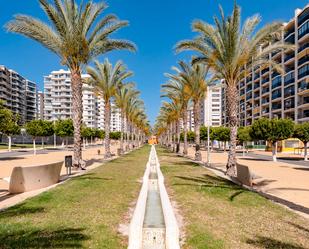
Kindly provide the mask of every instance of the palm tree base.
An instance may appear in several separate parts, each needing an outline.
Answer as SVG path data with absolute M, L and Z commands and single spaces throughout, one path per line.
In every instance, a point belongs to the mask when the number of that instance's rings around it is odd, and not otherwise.
M 202 158 L 200 150 L 199 152 L 198 150 L 195 154 L 195 161 L 202 161 Z
M 237 176 L 236 169 L 236 164 L 229 164 L 229 162 L 226 166 L 226 173 L 228 176 L 235 177 Z

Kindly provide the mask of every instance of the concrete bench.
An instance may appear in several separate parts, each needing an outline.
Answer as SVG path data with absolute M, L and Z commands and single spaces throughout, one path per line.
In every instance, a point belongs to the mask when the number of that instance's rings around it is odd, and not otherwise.
M 60 179 L 60 175 L 62 166 L 64 161 L 59 162 L 43 165 L 38 166 L 22 167 L 14 167 L 11 177 L 7 179 L 9 182 L 9 192 L 13 194 L 21 193 L 33 190 L 44 188 L 57 183 Z
M 253 185 L 254 175 L 250 170 L 248 166 L 243 165 L 239 164 L 237 164 L 237 180 L 243 184 L 251 187 Z

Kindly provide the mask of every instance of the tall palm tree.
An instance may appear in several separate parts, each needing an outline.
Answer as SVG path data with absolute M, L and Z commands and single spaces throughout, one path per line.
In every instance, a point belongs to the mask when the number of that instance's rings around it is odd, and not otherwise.
M 124 132 L 126 117 L 126 112 L 131 98 L 136 98 L 140 92 L 133 88 L 135 84 L 125 84 L 118 87 L 118 88 L 116 92 L 114 100 L 115 100 L 116 107 L 120 109 L 121 113 L 121 129 L 120 148 L 120 153 L 123 154 L 124 150 Z
M 182 61 L 179 63 L 180 68 L 179 72 L 179 76 L 184 83 L 188 89 L 189 95 L 193 103 L 194 124 L 195 136 L 195 161 L 201 161 L 202 159 L 200 149 L 200 130 L 201 122 L 200 118 L 201 114 L 201 107 L 202 101 L 206 95 L 208 85 L 213 84 L 213 78 L 207 79 L 208 69 L 205 65 L 197 63 L 193 65 L 187 64 Z
M 83 5 L 78 6 L 76 0 L 53 0 L 53 5 L 46 0 L 39 0 L 41 6 L 49 20 L 49 25 L 33 17 L 24 15 L 16 15 L 15 19 L 6 24 L 6 28 L 12 32 L 21 34 L 38 42 L 61 58 L 61 64 L 68 66 L 71 72 L 72 102 L 72 113 L 74 128 L 74 166 L 80 167 L 82 162 L 81 139 L 82 111 L 82 83 L 81 74 L 83 67 L 89 63 L 94 58 L 109 51 L 117 49 L 126 49 L 134 51 L 135 47 L 131 42 L 120 40 L 110 39 L 110 35 L 121 28 L 127 26 L 128 22 L 119 20 L 115 15 L 107 15 L 101 19 L 101 14 L 107 7 L 103 2 L 97 3 L 90 1 Z
M 227 175 L 236 176 L 236 146 L 238 119 L 237 113 L 238 97 L 237 84 L 243 77 L 249 73 L 249 69 L 266 66 L 270 66 L 281 73 L 282 69 L 278 63 L 269 56 L 272 53 L 292 48 L 292 46 L 279 41 L 283 30 L 283 24 L 276 22 L 268 24 L 256 32 L 256 28 L 260 22 L 260 16 L 256 15 L 247 19 L 242 26 L 240 19 L 240 7 L 235 4 L 234 9 L 231 16 L 226 17 L 220 7 L 221 17 L 214 17 L 215 26 L 199 20 L 193 23 L 193 31 L 198 32 L 199 36 L 192 40 L 187 40 L 179 42 L 176 46 L 176 51 L 192 50 L 198 52 L 198 57 L 194 59 L 193 63 L 205 63 L 216 76 L 218 80 L 223 79 L 226 85 L 227 107 L 227 113 L 229 125 L 231 129 L 230 143 L 231 143 L 227 165 Z
M 181 108 L 183 124 L 184 142 L 183 154 L 187 156 L 188 150 L 188 144 L 187 140 L 188 124 L 187 126 L 188 118 L 188 113 L 187 113 L 189 102 L 191 97 L 190 94 L 190 90 L 188 86 L 184 80 L 178 75 L 181 71 L 180 69 L 176 67 L 172 67 L 176 74 L 172 74 L 168 73 L 164 75 L 169 78 L 168 82 L 167 83 L 162 85 L 163 96 L 172 99 L 177 97 L 180 102 L 181 100 Z M 181 62 L 180 65 L 181 67 Z
M 124 80 L 133 75 L 132 71 L 127 71 L 125 65 L 120 61 L 116 62 L 114 68 L 111 63 L 106 58 L 103 64 L 98 61 L 95 61 L 95 67 L 87 67 L 87 72 L 90 76 L 89 83 L 94 87 L 95 91 L 99 95 L 103 98 L 104 102 L 105 114 L 105 158 L 111 157 L 110 146 L 110 128 L 111 106 L 111 100 L 116 94 L 118 88 L 123 84 Z
M 167 83 L 162 85 L 162 93 L 161 97 L 167 97 L 172 101 L 171 103 L 171 107 L 173 110 L 173 112 L 176 117 L 175 123 L 176 127 L 176 137 L 177 135 L 176 144 L 176 150 L 175 148 L 176 153 L 179 153 L 180 147 L 180 119 L 185 117 L 183 116 L 187 116 L 187 107 L 189 99 L 190 98 L 186 99 L 187 97 L 182 90 L 184 85 L 177 81 L 169 80 Z M 187 129 L 188 128 L 184 128 L 184 140 L 188 139 L 187 138 Z M 187 124 L 182 124 L 185 126 L 183 127 L 187 127 Z M 184 147 L 184 152 L 186 148 L 186 144 Z M 183 122 L 187 122 L 186 118 Z M 185 145 L 187 141 L 184 141 Z

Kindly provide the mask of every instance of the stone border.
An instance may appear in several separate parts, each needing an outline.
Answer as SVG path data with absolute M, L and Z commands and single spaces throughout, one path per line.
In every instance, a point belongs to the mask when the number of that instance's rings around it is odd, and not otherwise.
M 143 225 L 145 213 L 147 199 L 148 187 L 150 168 L 150 162 L 149 164 L 150 156 L 149 159 L 146 165 L 146 169 L 143 178 L 142 188 L 141 189 L 131 221 L 129 227 L 129 242 L 128 249 L 140 249 L 142 245 L 143 235 Z

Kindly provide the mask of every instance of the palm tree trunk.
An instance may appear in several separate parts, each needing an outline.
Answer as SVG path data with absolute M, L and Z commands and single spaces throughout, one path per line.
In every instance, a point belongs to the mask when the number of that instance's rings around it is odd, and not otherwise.
M 304 161 L 308 161 L 307 148 L 308 143 L 306 140 L 304 143 Z
M 33 154 L 36 155 L 36 142 L 35 139 L 37 138 L 33 138 Z
M 124 152 L 124 145 L 123 147 L 124 141 L 124 133 L 123 135 L 124 131 L 124 122 L 125 118 L 124 116 L 124 112 L 122 112 L 121 115 L 121 131 L 120 146 L 120 154 L 122 155 Z
M 111 107 L 110 100 L 107 100 L 105 104 L 105 153 L 104 157 L 106 158 L 110 158 L 111 157 L 110 146 L 110 115 Z
M 176 125 L 177 139 L 176 153 L 179 153 L 180 149 L 180 121 L 176 121 Z
M 277 162 L 277 143 L 278 145 L 277 141 L 273 141 L 272 144 L 272 157 L 274 162 Z
M 197 161 L 201 161 L 202 159 L 200 149 L 200 105 L 199 101 L 195 101 L 194 104 L 193 110 L 194 114 L 195 138 L 195 160 Z
M 227 169 L 226 174 L 230 176 L 236 176 L 236 151 L 237 133 L 238 119 L 237 115 L 238 97 L 238 93 L 236 85 L 234 82 L 229 82 L 231 83 L 226 85 L 228 85 L 227 89 L 227 112 L 229 121 L 230 131 L 230 145 L 227 164 L 226 167 Z
M 184 128 L 184 143 L 183 154 L 186 155 L 188 154 L 188 147 L 187 134 L 188 130 L 187 123 L 188 120 L 186 119 L 188 118 L 187 115 L 188 115 L 187 112 L 187 108 L 185 108 L 185 111 L 183 116 Z
M 11 152 L 11 147 L 12 141 L 11 143 L 12 139 L 10 138 L 12 138 L 10 134 L 8 137 L 8 151 Z
M 71 71 L 71 77 L 72 99 L 72 115 L 74 130 L 74 144 L 73 151 L 74 149 L 73 158 L 73 166 L 76 167 L 80 168 L 82 165 L 82 143 L 81 136 L 82 114 L 83 110 L 82 103 L 82 84 L 81 73 L 79 69 Z

